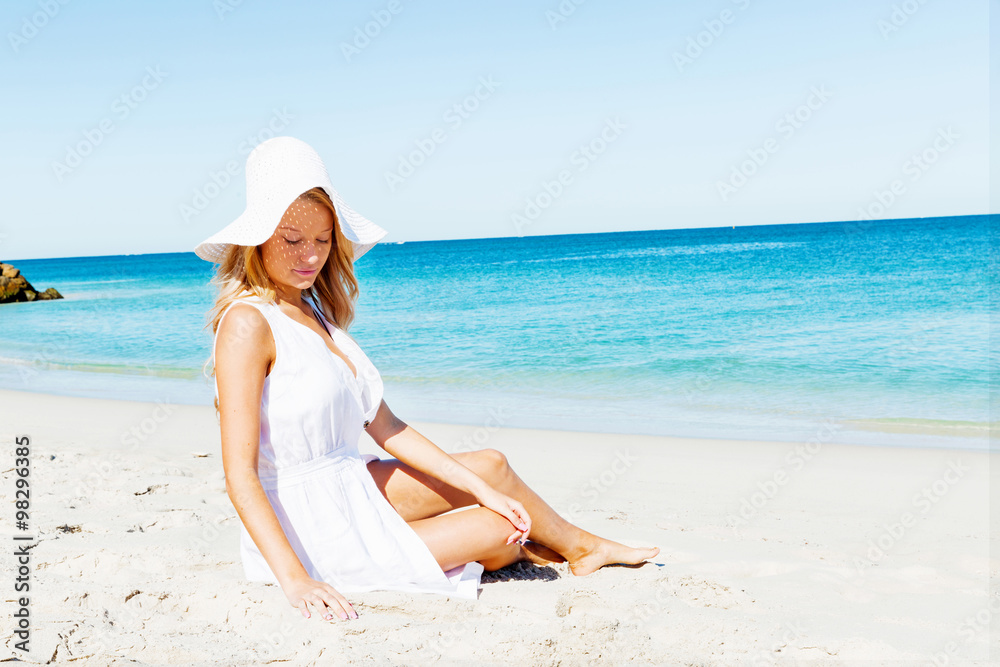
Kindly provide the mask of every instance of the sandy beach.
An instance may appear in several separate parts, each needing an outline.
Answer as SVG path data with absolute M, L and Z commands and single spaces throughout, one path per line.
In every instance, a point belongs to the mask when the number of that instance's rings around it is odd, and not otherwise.
M 491 447 L 503 451 L 519 474 L 562 514 L 590 531 L 631 544 L 660 546 L 660 556 L 638 568 L 610 567 L 577 579 L 563 565 L 540 567 L 522 564 L 485 575 L 478 601 L 380 591 L 349 596 L 361 618 L 345 623 L 302 618 L 276 586 L 244 582 L 238 549 L 238 518 L 224 490 L 217 421 L 211 407 L 89 399 L 0 391 L 3 414 L 0 430 L 9 458 L 2 467 L 7 516 L 4 522 L 5 628 L 12 628 L 19 596 L 29 596 L 30 654 L 16 649 L 19 637 L 5 630 L 6 658 L 87 665 L 386 664 L 894 664 L 986 664 L 1000 609 L 995 584 L 1000 562 L 990 555 L 990 465 L 997 455 L 957 450 L 864 447 L 835 444 L 835 429 L 821 426 L 812 440 L 801 444 L 685 439 L 433 424 L 402 418 L 447 451 Z M 14 531 L 15 437 L 30 437 L 30 514 L 28 531 Z M 30 536 L 30 593 L 14 593 L 16 536 Z

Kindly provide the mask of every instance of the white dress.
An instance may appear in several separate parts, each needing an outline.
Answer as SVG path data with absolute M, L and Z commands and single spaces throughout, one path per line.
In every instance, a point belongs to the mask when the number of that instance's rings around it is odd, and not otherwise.
M 359 454 L 358 442 L 365 423 L 374 419 L 382 399 L 383 385 L 377 369 L 347 333 L 328 321 L 316 307 L 312 308 L 331 334 L 336 347 L 349 358 L 358 373 L 357 378 L 316 332 L 285 314 L 277 306 L 248 293 L 229 306 L 245 302 L 259 309 L 270 325 L 277 356 L 264 382 L 260 411 L 258 476 L 285 534 L 310 577 L 328 583 L 342 593 L 391 590 L 438 593 L 475 600 L 483 568 L 477 561 L 443 572 L 424 543 L 381 494 L 365 465 L 377 456 Z M 279 583 L 241 522 L 240 552 L 248 580 Z

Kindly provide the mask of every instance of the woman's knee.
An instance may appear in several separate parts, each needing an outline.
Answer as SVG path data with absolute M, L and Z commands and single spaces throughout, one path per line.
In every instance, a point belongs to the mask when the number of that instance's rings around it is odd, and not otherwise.
M 475 472 L 489 481 L 497 481 L 507 477 L 510 471 L 509 463 L 505 455 L 498 450 L 490 448 L 479 450 L 471 453 L 475 461 Z

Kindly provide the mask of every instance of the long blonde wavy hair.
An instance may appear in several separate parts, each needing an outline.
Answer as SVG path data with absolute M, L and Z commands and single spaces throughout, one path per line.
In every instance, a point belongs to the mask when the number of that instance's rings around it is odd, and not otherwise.
M 326 191 L 319 186 L 304 192 L 299 198 L 326 206 L 333 215 L 335 245 L 311 287 L 301 292 L 320 308 L 325 317 L 346 332 L 355 318 L 355 305 L 359 292 L 353 265 L 353 245 L 343 234 L 336 210 Z M 237 300 L 237 296 L 245 290 L 270 303 L 275 303 L 275 285 L 268 275 L 264 267 L 260 246 L 229 245 L 210 282 L 218 289 L 215 303 L 208 313 L 205 328 L 210 326 L 214 337 L 223 315 L 230 304 Z M 203 373 L 211 365 L 211 377 L 215 376 L 214 359 L 210 356 L 203 367 Z M 217 397 L 214 402 L 217 415 L 219 410 Z

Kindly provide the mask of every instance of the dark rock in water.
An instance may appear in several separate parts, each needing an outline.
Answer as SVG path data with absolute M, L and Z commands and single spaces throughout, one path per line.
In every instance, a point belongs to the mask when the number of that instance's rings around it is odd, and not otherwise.
M 35 289 L 20 273 L 18 269 L 9 264 L 0 263 L 0 303 L 19 302 L 59 299 L 64 297 L 54 288 L 49 288 L 42 292 Z

